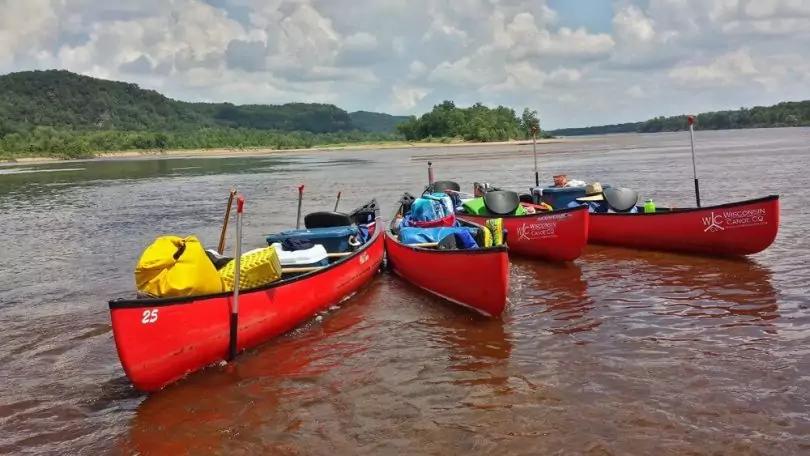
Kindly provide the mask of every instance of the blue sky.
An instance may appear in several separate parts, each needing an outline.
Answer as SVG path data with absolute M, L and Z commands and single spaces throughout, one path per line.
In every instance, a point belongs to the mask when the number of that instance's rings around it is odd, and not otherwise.
M 576 29 L 583 26 L 593 33 L 611 33 L 612 27 L 613 6 L 612 2 L 607 1 L 589 0 L 549 0 L 548 4 L 550 8 L 558 12 L 560 16 L 559 26 L 564 26 Z
M 447 98 L 462 106 L 477 102 L 538 110 L 544 129 L 643 120 L 653 116 L 771 104 L 785 100 L 810 99 L 810 0 L 235 0 L 151 0 L 111 2 L 96 0 L 28 0 L 7 3 L 0 19 L 0 72 L 58 67 L 97 77 L 130 81 L 181 100 L 247 103 L 326 102 L 348 109 L 419 115 Z

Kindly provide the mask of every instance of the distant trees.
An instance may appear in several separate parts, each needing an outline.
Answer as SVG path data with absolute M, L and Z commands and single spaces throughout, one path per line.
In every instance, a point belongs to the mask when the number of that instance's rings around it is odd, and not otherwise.
M 191 103 L 172 100 L 155 91 L 141 89 L 135 84 L 92 78 L 61 70 L 21 72 L 0 76 L 0 157 L 29 156 L 49 156 L 67 158 L 86 158 L 97 152 L 120 151 L 140 149 L 272 148 L 276 149 L 307 148 L 320 145 L 396 140 L 449 142 L 454 139 L 479 142 L 503 141 L 529 138 L 532 127 L 541 128 L 537 112 L 526 107 L 519 117 L 513 109 L 502 106 L 491 108 L 478 103 L 466 108 L 458 108 L 453 101 L 444 101 L 422 116 L 399 116 L 363 111 L 349 113 L 331 104 L 291 103 L 280 105 L 235 105 L 228 103 Z M 810 126 L 810 101 L 780 103 L 774 106 L 697 114 L 696 127 L 702 130 L 786 126 Z M 683 130 L 687 127 L 685 115 L 669 117 L 659 117 L 642 122 L 541 132 L 539 136 L 597 134 L 628 132 L 642 133 Z
M 737 110 L 730 110 L 702 113 L 695 116 L 695 128 L 703 130 L 713 130 L 757 128 L 810 126 L 810 100 L 797 102 L 784 102 L 768 107 L 741 108 Z M 551 134 L 569 136 L 593 134 L 626 133 L 650 133 L 688 130 L 687 115 L 665 117 L 657 117 L 643 122 L 554 130 Z
M 351 114 L 331 104 L 292 103 L 281 105 L 235 105 L 228 103 L 188 103 L 170 99 L 155 91 L 141 89 L 135 84 L 97 79 L 61 70 L 21 72 L 0 76 L 0 156 L 50 156 L 68 158 L 90 157 L 95 152 L 142 149 L 245 148 L 255 147 L 285 149 L 310 147 L 325 144 L 398 140 L 402 137 L 394 132 L 394 125 L 405 118 L 382 113 L 360 112 Z
M 452 101 L 446 101 L 419 118 L 360 111 L 351 114 L 331 104 L 291 103 L 280 105 L 236 105 L 229 103 L 191 103 L 172 100 L 155 91 L 141 89 L 135 84 L 92 78 L 61 70 L 15 72 L 0 77 L 0 156 L 48 156 L 66 158 L 89 158 L 96 152 L 145 150 L 227 148 L 271 148 L 276 149 L 307 148 L 320 145 L 408 139 L 448 141 L 453 138 L 484 142 L 527 138 L 532 125 L 539 126 L 537 112 L 525 109 L 519 118 L 512 109 L 501 106 L 491 109 L 478 103 L 468 108 L 457 108 Z
M 408 120 L 397 125 L 396 129 L 408 140 L 415 140 L 451 138 L 458 138 L 468 141 L 484 142 L 503 141 L 529 138 L 532 125 L 539 127 L 537 112 L 524 109 L 522 116 L 518 117 L 513 109 L 501 106 L 492 109 L 478 103 L 466 108 L 458 108 L 454 102 L 446 100 L 439 104 L 435 105 L 431 111 L 419 117 L 411 116 Z

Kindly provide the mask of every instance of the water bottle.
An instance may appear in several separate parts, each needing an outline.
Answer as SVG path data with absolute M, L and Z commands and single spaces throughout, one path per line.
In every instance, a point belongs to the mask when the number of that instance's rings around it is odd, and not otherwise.
M 656 212 L 656 208 L 655 204 L 652 199 L 647 199 L 645 200 L 644 207 L 644 213 L 654 213 Z

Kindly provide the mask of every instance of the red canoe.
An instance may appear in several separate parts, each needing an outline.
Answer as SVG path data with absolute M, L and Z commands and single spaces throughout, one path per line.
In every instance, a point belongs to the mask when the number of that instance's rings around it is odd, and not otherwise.
M 771 195 L 762 198 L 699 208 L 673 209 L 658 208 L 655 213 L 643 213 L 643 207 L 638 207 L 639 213 L 592 213 L 590 221 L 589 242 L 596 244 L 614 245 L 635 248 L 723 256 L 738 256 L 754 254 L 763 251 L 771 245 L 776 237 L 779 225 L 779 195 Z M 510 247 L 513 242 L 510 235 Z
M 385 243 L 388 264 L 392 271 L 403 279 L 428 292 L 452 302 L 476 311 L 486 316 L 499 317 L 506 309 L 509 284 L 509 270 L 508 249 L 506 245 L 471 249 L 445 250 L 403 244 L 397 235 L 395 225 L 397 218 L 394 217 L 385 235 Z M 487 229 L 471 222 L 460 221 L 461 224 L 482 229 Z M 402 214 L 401 205 L 396 214 Z
M 192 372 L 196 371 L 228 358 L 231 310 L 234 293 L 227 292 L 193 297 L 146 299 L 122 299 L 109 301 L 114 338 L 120 361 L 127 376 L 137 389 L 146 392 L 154 392 Z M 252 348 L 292 329 L 313 317 L 319 312 L 348 299 L 370 281 L 380 268 L 384 257 L 384 237 L 382 229 L 374 229 L 371 223 L 369 240 L 349 255 L 341 257 L 328 265 L 307 273 L 286 277 L 263 287 L 239 291 L 237 351 Z
M 500 216 L 503 220 L 503 227 L 508 233 L 508 245 L 511 253 L 552 261 L 572 261 L 581 256 L 588 242 L 589 222 L 589 212 L 585 206 L 525 215 L 510 215 Z M 483 225 L 489 217 L 458 213 L 457 218 Z

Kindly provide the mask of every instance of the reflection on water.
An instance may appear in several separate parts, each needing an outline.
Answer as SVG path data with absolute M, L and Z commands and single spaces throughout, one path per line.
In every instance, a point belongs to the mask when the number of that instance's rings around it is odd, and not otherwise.
M 772 323 L 780 317 L 777 294 L 771 283 L 772 271 L 750 259 L 726 260 L 653 252 L 639 252 L 627 249 L 609 249 L 590 246 L 583 263 L 587 262 L 586 278 L 599 278 L 599 282 L 589 286 L 589 292 L 603 297 L 605 318 L 620 318 L 626 325 L 624 334 L 628 337 L 647 337 L 673 341 L 716 337 L 725 328 L 738 328 L 732 333 L 737 337 L 755 338 L 772 336 L 776 330 Z
M 543 327 L 553 334 L 564 334 L 573 335 L 579 332 L 594 330 L 601 324 L 601 320 L 590 313 L 594 306 L 594 301 L 589 295 L 587 282 L 583 279 L 581 266 L 577 263 L 563 264 L 552 264 L 512 258 L 511 261 L 521 284 L 521 291 L 524 296 L 522 300 L 525 304 L 513 314 L 522 319 L 532 319 L 544 322 Z
M 783 222 L 773 247 L 747 261 L 733 261 L 591 246 L 575 264 L 562 266 L 515 258 L 510 269 L 510 306 L 501 320 L 487 319 L 431 296 L 390 275 L 381 275 L 360 295 L 300 329 L 245 354 L 232 366 L 212 367 L 147 398 L 134 392 L 123 374 L 114 348 L 106 300 L 132 291 L 132 269 L 143 248 L 159 234 L 197 235 L 206 246 L 216 246 L 227 194 L 234 186 L 246 195 L 245 246 L 261 246 L 267 233 L 295 224 L 297 185 L 306 184 L 304 212 L 333 207 L 335 194 L 342 190 L 341 207 L 353 207 L 375 196 L 388 216 L 402 191 L 418 192 L 426 177 L 424 159 L 440 163 L 437 176 L 467 185 L 478 179 L 523 189 L 531 176 L 531 146 L 341 152 L 216 159 L 115 160 L 0 168 L 0 242 L 4 267 L 0 273 L 0 454 L 305 454 L 309 455 L 454 454 L 810 454 L 810 426 L 809 333 L 806 226 L 810 224 L 802 190 L 806 183 L 808 129 L 771 129 L 765 131 L 701 132 L 703 188 L 707 205 L 780 192 Z M 632 182 L 662 204 L 692 204 L 688 134 L 626 135 L 547 147 L 542 162 L 549 176 L 558 172 L 587 181 Z M 763 168 L 780 179 L 762 179 Z M 684 166 L 661 167 L 662 160 Z

